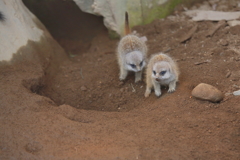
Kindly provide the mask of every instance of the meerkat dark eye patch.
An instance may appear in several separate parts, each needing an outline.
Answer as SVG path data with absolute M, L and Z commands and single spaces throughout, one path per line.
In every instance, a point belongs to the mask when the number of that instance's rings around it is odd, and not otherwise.
M 143 65 L 143 61 L 141 61 L 139 65 L 142 66 Z
M 167 71 L 161 71 L 160 74 L 161 75 L 163 76 L 166 72 Z
M 156 75 L 156 73 L 157 72 L 153 71 L 153 74 Z
M 129 64 L 132 68 L 136 68 L 136 65 L 134 64 Z

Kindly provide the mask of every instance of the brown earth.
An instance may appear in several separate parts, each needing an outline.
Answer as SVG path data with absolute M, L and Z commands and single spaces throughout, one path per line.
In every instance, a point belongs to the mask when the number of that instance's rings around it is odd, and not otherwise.
M 134 77 L 131 73 L 123 83 L 118 80 L 119 71 L 115 54 L 116 47 L 119 40 L 112 40 L 108 37 L 106 29 L 102 28 L 96 31 L 97 36 L 89 38 L 89 44 L 82 40 L 82 36 L 87 36 L 91 30 L 82 32 L 73 36 L 76 30 L 67 30 L 72 36 L 53 34 L 56 39 L 64 48 L 68 56 L 54 71 L 43 70 L 41 62 L 31 63 L 17 63 L 13 65 L 1 65 L 0 72 L 1 103 L 0 108 L 0 159 L 72 159 L 103 160 L 142 159 L 146 160 L 165 159 L 228 159 L 235 160 L 240 159 L 240 96 L 234 96 L 230 93 L 240 89 L 240 26 L 231 27 L 226 24 L 217 30 L 213 36 L 208 36 L 209 32 L 216 26 L 217 22 L 194 22 L 182 15 L 182 7 L 178 7 L 174 14 L 165 19 L 157 20 L 150 24 L 134 28 L 140 35 L 148 37 L 147 44 L 149 48 L 149 56 L 154 53 L 164 51 L 177 60 L 181 73 L 176 92 L 169 94 L 166 88 L 162 88 L 163 94 L 159 99 L 152 93 L 149 98 L 144 98 L 145 82 L 134 84 Z M 225 94 L 224 100 L 219 103 L 213 103 L 206 101 L 201 101 L 191 97 L 191 91 L 198 83 L 206 83 L 215 86 Z M 225 6 L 225 11 L 235 11 L 240 8 L 236 7 L 237 0 L 231 1 L 226 6 L 225 1 L 219 2 L 218 6 Z M 198 26 L 191 38 L 184 42 L 180 42 L 194 26 Z M 203 6 L 209 3 L 202 3 L 195 6 Z

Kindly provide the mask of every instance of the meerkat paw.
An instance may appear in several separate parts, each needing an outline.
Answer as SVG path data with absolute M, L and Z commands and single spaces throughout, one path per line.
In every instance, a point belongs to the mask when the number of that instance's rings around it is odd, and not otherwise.
M 135 75 L 135 83 L 136 83 L 142 80 L 142 72 L 140 71 L 141 72 L 136 72 Z
M 139 78 L 140 77 L 136 78 L 135 79 L 135 83 L 136 83 L 140 81 L 141 81 L 141 77 Z
M 146 93 L 144 94 L 145 98 L 149 97 L 150 93 Z
M 174 81 L 169 84 L 169 88 L 168 93 L 171 93 L 175 91 L 176 85 L 176 81 Z
M 119 79 L 121 81 L 125 80 L 126 79 L 120 76 Z
M 175 92 L 175 88 L 169 88 L 168 93 L 170 93 Z
M 161 95 L 161 91 L 155 91 L 155 95 L 158 97 L 162 96 Z
M 151 92 L 151 89 L 146 89 L 144 96 L 147 98 L 147 96 L 148 98 Z

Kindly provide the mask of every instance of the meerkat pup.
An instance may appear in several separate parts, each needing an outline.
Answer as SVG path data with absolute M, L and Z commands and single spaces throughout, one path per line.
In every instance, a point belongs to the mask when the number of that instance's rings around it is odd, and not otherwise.
M 125 32 L 124 36 L 120 41 L 118 45 L 117 52 L 117 57 L 120 69 L 120 74 L 119 79 L 121 80 L 125 80 L 128 74 L 128 71 L 132 71 L 135 72 L 135 82 L 141 81 L 142 77 L 142 71 L 146 64 L 146 61 L 147 47 L 144 41 L 139 38 L 138 36 L 131 34 L 130 35 L 131 31 L 129 25 L 128 17 L 128 13 L 126 11 L 125 16 Z
M 158 98 L 161 94 L 161 85 L 168 85 L 169 87 L 168 92 L 174 92 L 176 88 L 176 82 L 178 81 L 179 71 L 177 64 L 175 63 L 171 57 L 165 54 L 161 53 L 160 53 L 152 56 L 147 67 L 146 78 L 146 86 L 145 97 L 147 97 L 150 95 L 151 91 L 151 90 L 154 86 L 155 94 Z

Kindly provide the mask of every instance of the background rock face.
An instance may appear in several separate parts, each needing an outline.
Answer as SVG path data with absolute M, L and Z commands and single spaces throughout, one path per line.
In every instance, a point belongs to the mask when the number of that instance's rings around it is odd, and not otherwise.
M 207 100 L 213 102 L 218 102 L 222 100 L 224 96 L 223 93 L 216 88 L 208 84 L 202 83 L 199 84 L 199 85 L 194 88 L 192 92 L 192 96 L 193 96 L 199 99 L 203 100 Z
M 29 12 L 27 8 L 23 5 L 22 1 L 8 0 L 0 0 L 0 10 L 3 15 L 4 15 L 5 19 L 5 20 L 0 22 L 0 61 L 4 60 L 9 61 L 12 57 L 14 53 L 16 53 L 19 48 L 26 45 L 29 40 L 36 41 L 40 41 L 41 36 L 43 35 L 43 31 L 42 30 L 38 28 L 34 21 L 35 17 L 31 12 Z
M 104 17 L 104 23 L 107 28 L 114 31 L 120 35 L 123 35 L 124 19 L 125 11 L 128 11 L 130 18 L 130 26 L 134 26 L 142 24 L 146 24 L 152 22 L 154 19 L 166 17 L 173 9 L 176 5 L 182 2 L 189 1 L 187 2 L 194 1 L 198 1 L 196 0 L 117 0 L 113 1 L 105 0 L 74 0 L 74 1 L 79 7 L 82 11 L 93 14 L 98 15 L 100 15 Z

